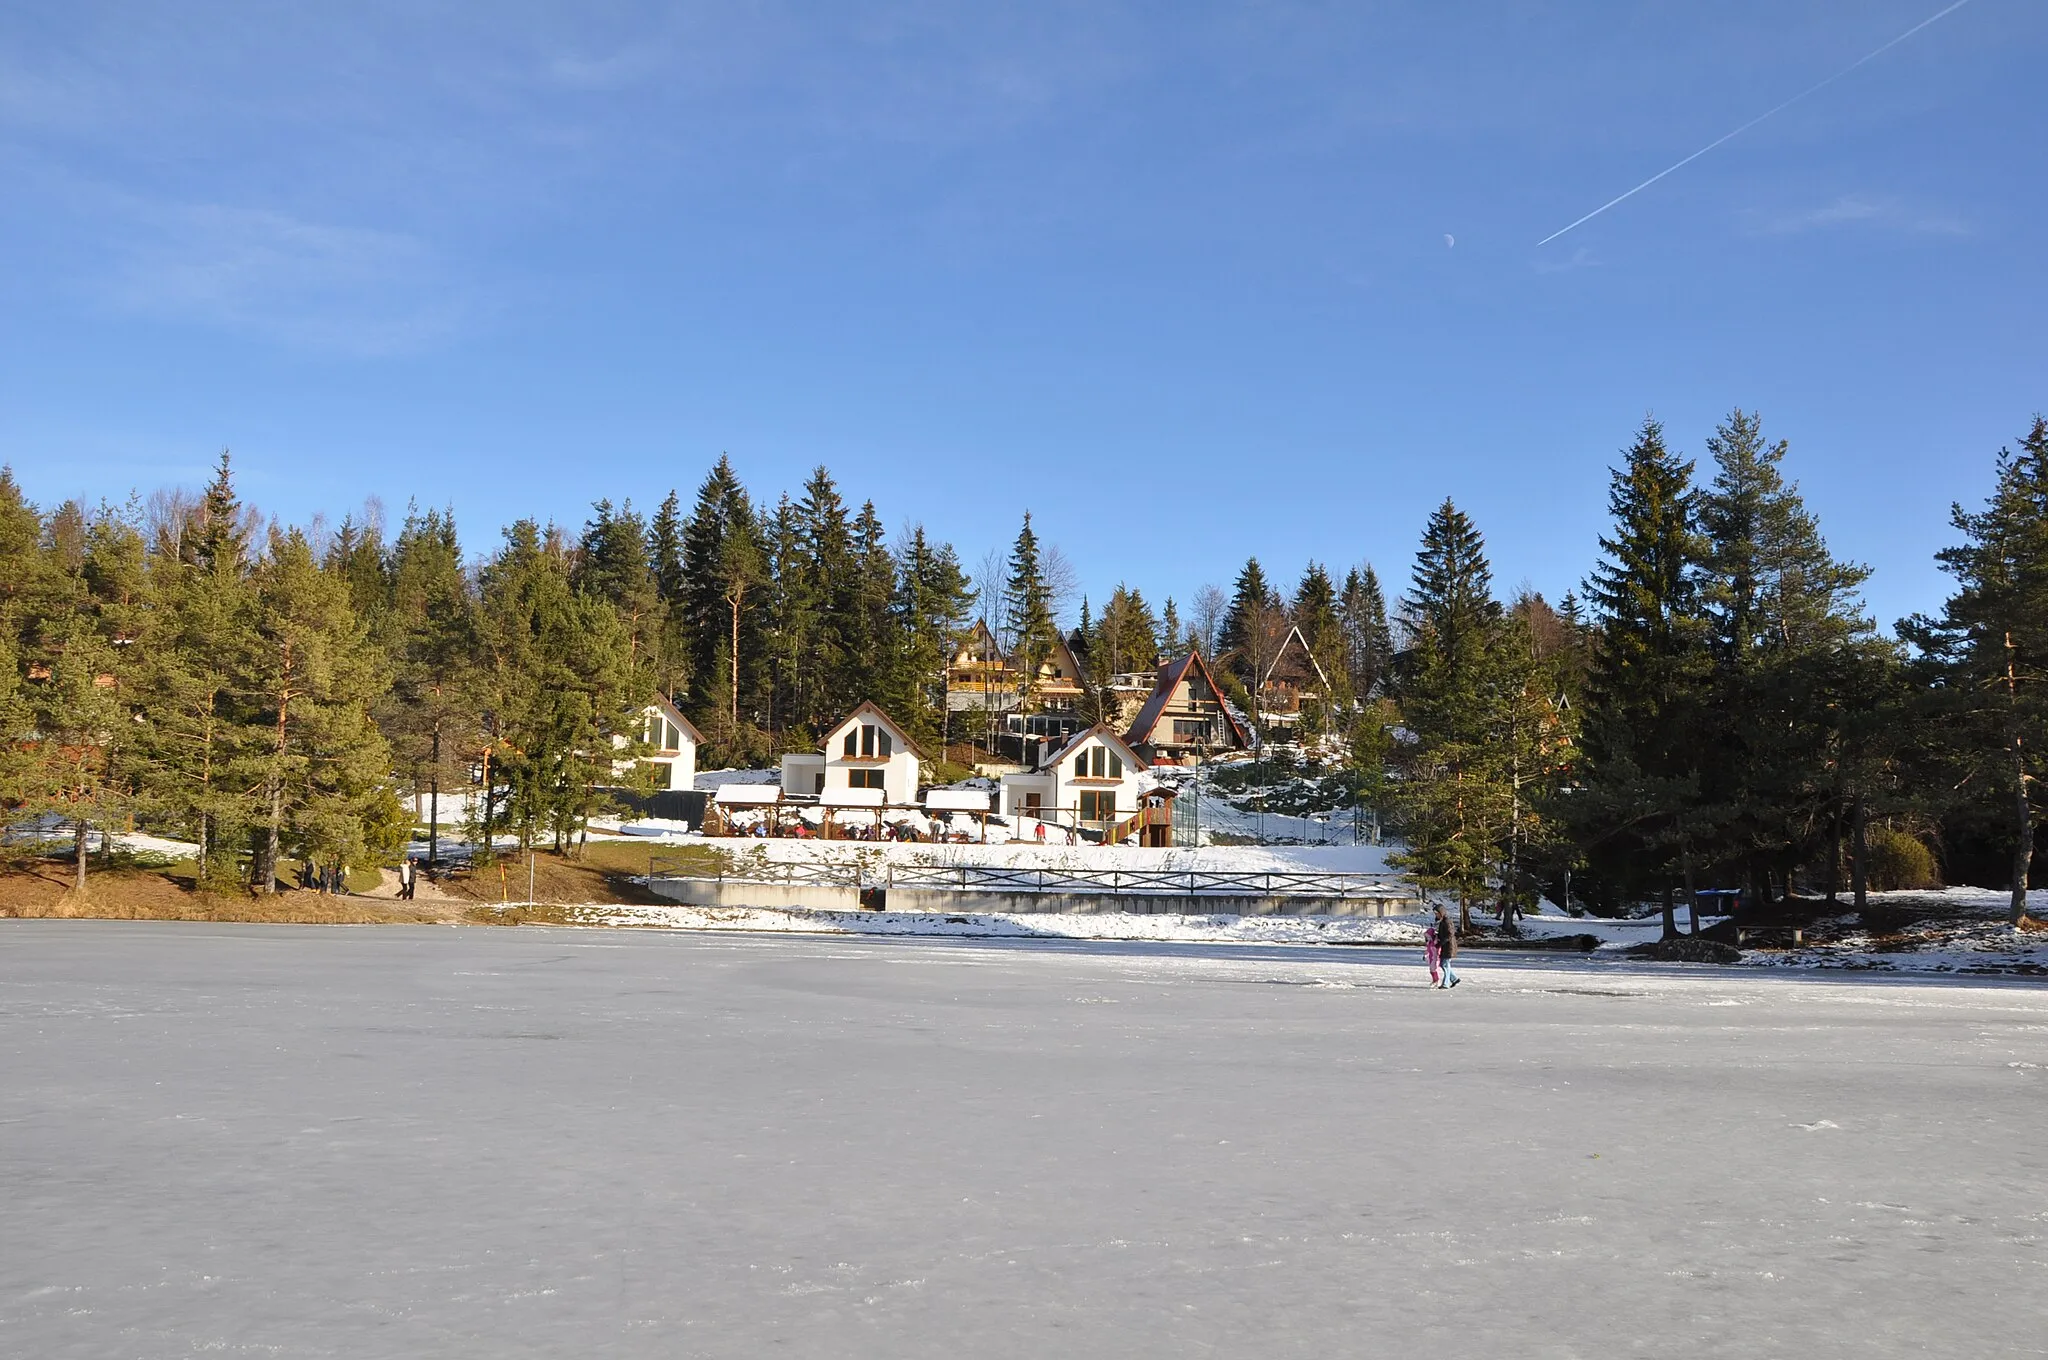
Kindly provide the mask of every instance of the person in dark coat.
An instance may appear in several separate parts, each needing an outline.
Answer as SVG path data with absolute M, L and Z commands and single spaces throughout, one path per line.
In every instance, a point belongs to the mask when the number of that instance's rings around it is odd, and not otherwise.
M 1459 950 L 1456 928 L 1442 905 L 1435 907 L 1434 922 L 1440 959 L 1441 980 L 1437 985 L 1444 989 L 1455 987 L 1460 980 L 1453 967 L 1453 961 Z

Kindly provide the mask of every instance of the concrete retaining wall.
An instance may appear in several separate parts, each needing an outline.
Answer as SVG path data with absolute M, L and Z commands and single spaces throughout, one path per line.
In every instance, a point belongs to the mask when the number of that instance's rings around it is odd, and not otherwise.
M 1122 913 L 1221 916 L 1382 916 L 1406 914 L 1420 909 L 1416 898 L 1384 896 L 1342 898 L 1330 895 L 1129 893 L 896 887 L 868 892 L 868 906 L 891 911 L 931 914 L 1095 914 Z M 848 911 L 863 905 L 854 887 L 708 879 L 657 879 L 651 887 L 661 896 L 692 905 L 766 907 Z
M 858 910 L 860 904 L 857 891 L 853 886 L 818 885 L 690 878 L 663 878 L 654 880 L 650 886 L 656 894 L 680 903 L 703 906 L 757 907 L 844 911 Z

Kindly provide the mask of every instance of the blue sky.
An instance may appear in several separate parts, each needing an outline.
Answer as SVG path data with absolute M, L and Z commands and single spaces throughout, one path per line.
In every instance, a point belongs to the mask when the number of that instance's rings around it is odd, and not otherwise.
M 29 1 L 0 10 L 0 454 L 39 501 L 201 482 L 216 451 L 231 446 L 250 498 L 282 516 L 452 502 L 473 550 L 522 513 L 579 526 L 597 495 L 650 508 L 673 485 L 687 497 L 721 450 L 766 500 L 822 462 L 893 526 L 920 520 L 972 560 L 1009 540 L 1026 506 L 1098 600 L 1123 579 L 1157 599 L 1228 579 L 1249 552 L 1290 585 L 1307 559 L 1374 562 L 1399 586 L 1427 511 L 1448 494 L 1481 524 L 1504 589 L 1524 580 L 1555 598 L 1583 577 L 1604 524 L 1607 470 L 1648 411 L 1692 454 L 1730 406 L 1760 409 L 1836 550 L 1877 569 L 1867 594 L 1880 620 L 1939 604 L 1948 502 L 1982 497 L 1995 455 L 2044 406 L 2048 104 L 2038 98 L 2048 6 L 1975 0 L 1842 79 L 1545 247 L 1542 237 L 1928 17 L 1936 0 L 1727 0 L 1723 3 L 957 4 L 104 5 Z

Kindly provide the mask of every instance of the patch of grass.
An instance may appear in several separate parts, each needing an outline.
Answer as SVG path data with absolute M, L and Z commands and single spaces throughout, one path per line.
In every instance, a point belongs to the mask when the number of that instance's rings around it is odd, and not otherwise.
M 83 897 L 71 890 L 70 865 L 44 864 L 0 871 L 0 917 L 51 919 L 112 919 L 334 924 L 370 924 L 418 922 L 419 916 L 393 911 L 380 903 L 291 891 L 275 894 L 199 891 L 181 882 L 163 871 L 131 868 L 89 874 Z
M 593 914 L 584 906 L 547 903 L 533 905 L 518 905 L 498 907 L 483 905 L 470 907 L 464 913 L 464 920 L 475 924 L 490 925 L 580 925 L 592 923 Z

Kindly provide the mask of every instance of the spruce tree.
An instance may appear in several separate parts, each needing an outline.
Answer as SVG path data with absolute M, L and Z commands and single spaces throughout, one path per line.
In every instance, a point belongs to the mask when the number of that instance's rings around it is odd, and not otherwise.
M 646 528 L 646 556 L 655 594 L 660 604 L 659 623 L 650 647 L 650 662 L 659 690 L 673 701 L 687 701 L 690 650 L 686 613 L 684 550 L 685 522 L 676 491 L 671 490 Z
M 1335 691 L 1325 701 L 1341 704 L 1348 701 L 1349 691 L 1343 628 L 1336 591 L 1327 570 L 1319 563 L 1310 561 L 1297 586 L 1291 608 L 1292 622 L 1299 629 L 1311 654 L 1329 678 Z
M 1567 809 L 1597 871 L 1618 889 L 1670 886 L 1669 870 L 1712 842 L 1712 819 L 1702 805 L 1700 727 L 1707 703 L 1709 626 L 1702 590 L 1708 544 L 1698 529 L 1692 465 L 1667 448 L 1661 424 L 1647 418 L 1611 479 L 1608 505 L 1614 528 L 1598 541 L 1603 556 L 1584 587 L 1595 641 L 1588 674 L 1579 785 Z M 1666 933 L 1675 932 L 1667 894 Z
M 796 658 L 796 720 L 815 731 L 834 721 L 856 701 L 850 693 L 858 685 L 855 652 L 860 626 L 856 560 L 846 504 L 828 470 L 821 465 L 814 469 L 794 510 L 801 537 L 801 589 L 810 628 L 803 651 Z
M 914 525 L 900 548 L 897 566 L 897 593 L 893 606 L 895 626 L 902 640 L 902 662 L 913 696 L 903 718 L 912 736 L 921 740 L 942 733 L 947 715 L 945 673 L 970 617 L 973 601 L 972 587 L 950 544 L 932 542 L 921 525 Z
M 1348 675 L 1350 693 L 1361 702 L 1372 699 L 1393 666 L 1394 647 L 1383 590 L 1371 564 L 1350 569 L 1341 595 L 1339 609 L 1344 632 L 1344 667 Z
M 1043 573 L 1040 544 L 1032 525 L 1031 513 L 1027 510 L 1018 536 L 1012 548 L 1003 603 L 1009 633 L 1008 646 L 1020 674 L 1024 692 L 1021 697 L 1028 706 L 1039 670 L 1050 655 L 1058 632 L 1051 610 L 1051 595 Z
M 1248 558 L 1238 575 L 1216 639 L 1217 663 L 1248 689 L 1257 685 L 1261 677 L 1257 655 L 1262 625 L 1279 602 L 1256 557 Z
M 397 766 L 416 795 L 425 798 L 429 867 L 439 863 L 440 797 L 444 788 L 458 788 L 484 737 L 479 712 L 480 636 L 472 583 L 463 566 L 453 511 L 409 511 L 392 552 L 393 686 L 377 710 L 380 728 L 392 746 Z
M 1834 759 L 1843 713 L 1830 687 L 1843 651 L 1871 634 L 1856 594 L 1868 570 L 1833 559 L 1796 488 L 1782 477 L 1785 442 L 1768 443 L 1755 415 L 1736 410 L 1708 442 L 1717 474 L 1700 499 L 1700 525 L 1708 545 L 1704 588 L 1715 667 L 1712 698 L 1700 733 L 1709 752 L 1703 775 L 1705 802 L 1717 809 L 1723 853 L 1740 861 L 1758 898 L 1769 899 L 1774 877 L 1789 887 L 1795 866 L 1823 848 L 1842 794 Z
M 1944 726 L 1961 775 L 1956 787 L 1982 786 L 2005 807 L 2004 822 L 2011 843 L 2009 917 L 2017 924 L 2025 919 L 2041 802 L 2039 791 L 2048 745 L 2048 622 L 2048 421 L 2038 415 L 2017 448 L 1999 452 L 1994 490 L 1980 511 L 1953 506 L 1950 519 L 1964 541 L 1939 552 L 1936 559 L 1956 584 L 1939 617 L 1916 616 L 1902 623 L 1901 634 L 1919 650 L 1947 721 Z
M 1478 529 L 1448 499 L 1432 514 L 1416 557 L 1411 592 L 1403 598 L 1404 625 L 1415 641 L 1400 686 L 1403 719 L 1417 739 L 1408 756 L 1402 819 L 1409 846 L 1401 858 L 1426 886 L 1456 893 L 1467 921 L 1471 903 L 1505 868 L 1514 817 L 1513 773 L 1500 739 L 1509 722 L 1517 687 L 1512 669 L 1504 665 L 1503 611 L 1491 591 L 1491 571 Z

